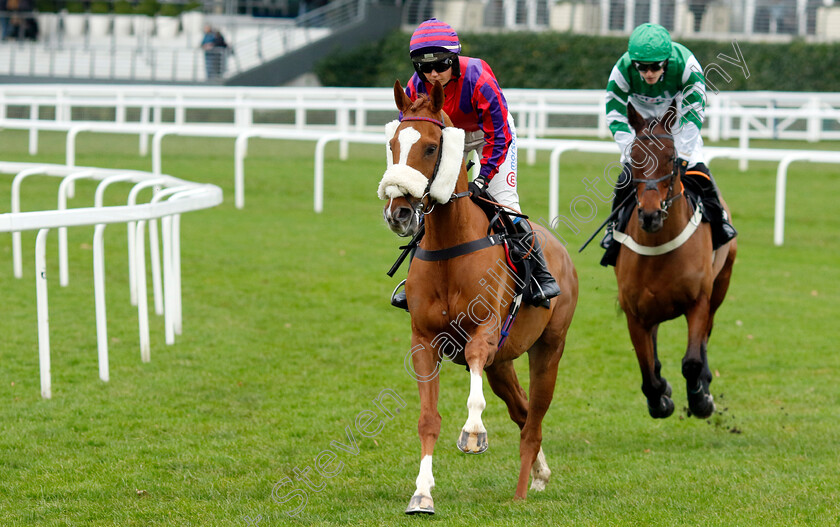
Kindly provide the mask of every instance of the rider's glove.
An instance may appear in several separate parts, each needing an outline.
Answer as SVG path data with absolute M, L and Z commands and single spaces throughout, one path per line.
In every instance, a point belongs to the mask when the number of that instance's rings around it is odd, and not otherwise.
M 677 158 L 676 162 L 677 164 L 677 168 L 679 175 L 681 179 L 684 177 L 687 170 L 688 161 L 683 158 Z
M 467 185 L 472 196 L 478 196 L 483 195 L 487 187 L 488 183 L 485 177 L 479 176 Z

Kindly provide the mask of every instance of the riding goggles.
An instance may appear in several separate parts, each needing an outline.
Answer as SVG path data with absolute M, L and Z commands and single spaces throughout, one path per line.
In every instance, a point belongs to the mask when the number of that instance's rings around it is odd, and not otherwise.
M 655 62 L 651 63 L 647 63 L 634 61 L 633 63 L 635 68 L 640 72 L 653 71 L 653 72 L 662 70 L 666 64 L 667 60 L 665 61 Z
M 415 70 L 419 73 L 427 74 L 432 72 L 433 70 L 439 73 L 444 72 L 452 67 L 453 60 L 450 56 L 441 60 L 434 62 L 413 62 Z

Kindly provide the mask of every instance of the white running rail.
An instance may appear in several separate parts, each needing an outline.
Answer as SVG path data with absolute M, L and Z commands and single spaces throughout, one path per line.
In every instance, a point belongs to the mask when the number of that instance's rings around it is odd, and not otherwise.
M 46 259 L 46 240 L 50 229 L 59 229 L 60 282 L 63 287 L 68 281 L 66 261 L 66 228 L 95 224 L 93 243 L 94 287 L 99 375 L 103 381 L 109 381 L 107 326 L 106 316 L 103 231 L 109 223 L 128 224 L 129 240 L 129 269 L 132 297 L 137 303 L 141 361 L 150 361 L 149 331 L 146 284 L 144 228 L 147 222 L 150 226 L 150 246 L 153 253 L 157 250 L 157 219 L 163 219 L 163 278 L 161 291 L 160 268 L 156 254 L 152 255 L 153 280 L 155 284 L 155 305 L 161 295 L 165 300 L 156 311 L 160 314 L 165 309 L 166 344 L 174 344 L 174 336 L 181 333 L 180 240 L 179 217 L 184 213 L 216 206 L 222 202 L 222 190 L 215 185 L 194 183 L 166 175 L 135 171 L 34 163 L 0 162 L 0 174 L 12 176 L 12 197 L 11 212 L 0 214 L 0 232 L 12 232 L 15 277 L 22 277 L 20 231 L 36 230 L 35 261 L 40 376 L 42 398 L 52 398 Z M 60 178 L 57 210 L 35 211 L 20 211 L 20 197 L 23 180 L 35 176 Z M 73 182 L 80 179 L 98 180 L 93 207 L 67 209 L 66 200 Z M 104 206 L 104 192 L 110 185 L 132 183 L 128 204 L 120 206 Z M 155 194 L 149 203 L 137 203 L 140 188 L 155 188 Z

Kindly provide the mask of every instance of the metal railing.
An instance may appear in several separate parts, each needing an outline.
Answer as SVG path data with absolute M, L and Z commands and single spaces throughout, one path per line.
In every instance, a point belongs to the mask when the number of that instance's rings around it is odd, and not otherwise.
M 323 7 L 307 12 L 296 19 L 277 19 L 185 13 L 178 17 L 138 17 L 134 15 L 74 15 L 82 18 L 82 33 L 70 35 L 69 13 L 34 15 L 43 20 L 44 32 L 37 40 L 15 40 L 0 43 L 0 75 L 158 82 L 219 82 L 272 60 L 289 52 L 327 37 L 335 30 L 357 22 L 365 17 L 367 0 L 335 0 Z M 205 22 L 221 30 L 229 45 L 226 51 L 206 52 L 198 48 L 202 35 L 200 29 Z M 108 18 L 108 28 L 98 36 L 93 35 L 92 22 L 96 16 Z M 116 22 L 130 19 L 135 28 L 129 33 L 118 35 Z M 185 29 L 164 36 L 159 26 L 163 21 Z
M 131 170 L 120 170 L 64 165 L 0 162 L 0 173 L 12 176 L 11 212 L 0 214 L 0 232 L 10 232 L 12 236 L 14 273 L 17 278 L 22 278 L 21 245 L 21 231 L 38 230 L 35 246 L 35 267 L 41 396 L 48 399 L 52 396 L 50 364 L 49 315 L 47 286 L 46 241 L 50 229 L 58 229 L 59 281 L 61 286 L 68 286 L 67 255 L 67 227 L 96 225 L 92 244 L 97 344 L 100 380 L 109 381 L 107 322 L 105 300 L 105 258 L 103 232 L 108 224 L 121 223 L 128 226 L 128 270 L 132 303 L 138 307 L 139 341 L 142 362 L 150 362 L 150 344 L 146 279 L 145 230 L 148 223 L 155 312 L 164 315 L 166 344 L 174 344 L 176 334 L 181 334 L 181 292 L 180 215 L 187 212 L 212 207 L 222 202 L 222 191 L 218 186 L 190 182 L 165 175 Z M 55 210 L 21 211 L 21 196 L 24 179 L 44 176 L 61 178 L 58 188 L 58 206 Z M 75 182 L 82 179 L 98 181 L 93 207 L 67 208 L 67 198 L 73 195 Z M 106 188 L 117 183 L 132 185 L 125 205 L 105 206 L 103 198 Z M 155 188 L 155 194 L 148 203 L 138 202 L 138 193 L 145 188 Z M 157 219 L 161 220 L 163 255 L 161 269 L 157 224 Z

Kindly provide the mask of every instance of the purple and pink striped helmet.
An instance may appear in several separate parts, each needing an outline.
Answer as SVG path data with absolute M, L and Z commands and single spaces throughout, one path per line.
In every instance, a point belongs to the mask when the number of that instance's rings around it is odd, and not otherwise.
M 410 41 L 410 55 L 413 57 L 420 55 L 444 52 L 459 54 L 461 50 L 461 46 L 457 35 L 454 29 L 449 25 L 434 18 L 432 18 L 420 24 L 413 34 Z

